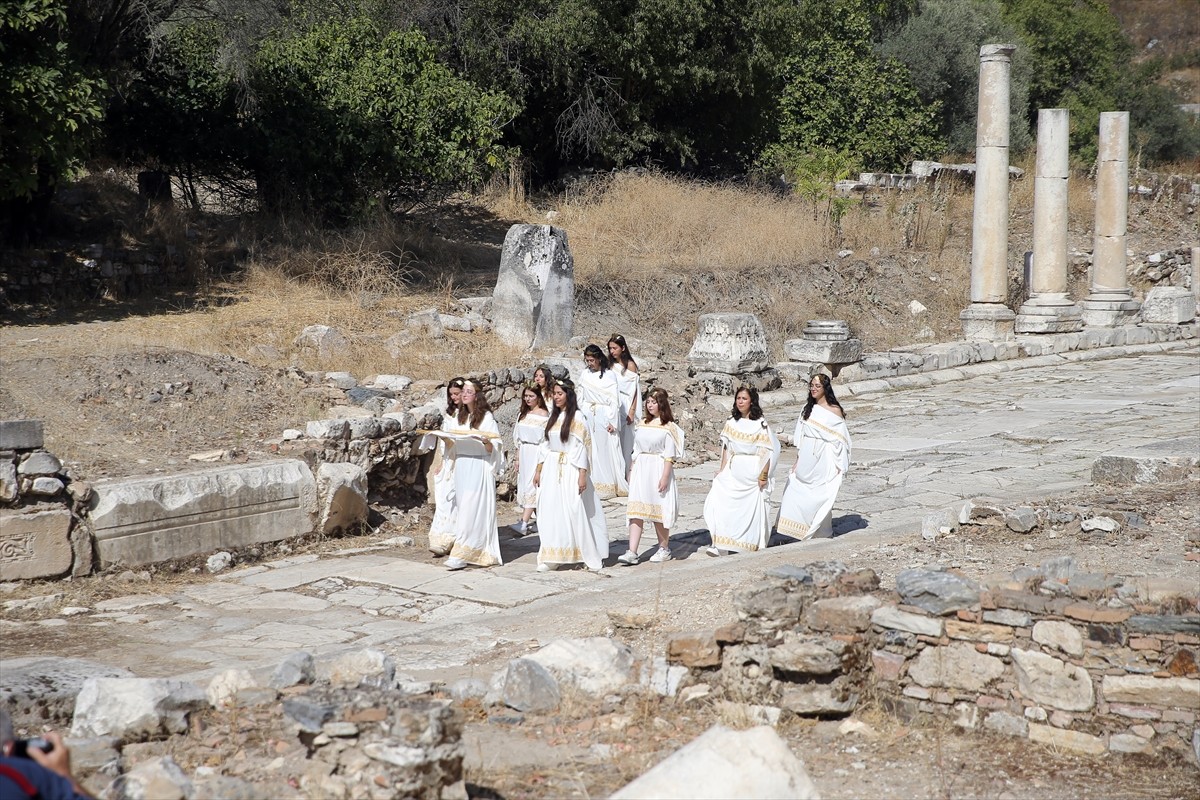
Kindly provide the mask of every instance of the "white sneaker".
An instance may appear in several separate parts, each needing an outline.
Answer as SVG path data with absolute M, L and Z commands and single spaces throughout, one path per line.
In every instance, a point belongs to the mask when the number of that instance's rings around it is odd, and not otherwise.
M 527 532 L 528 524 L 523 520 L 519 520 L 508 527 L 518 536 L 523 536 Z
M 720 550 L 714 546 L 710 546 L 705 549 L 706 555 L 714 557 L 720 557 L 722 554 Z
M 553 570 L 553 568 L 550 564 L 546 563 L 542 563 L 537 565 L 536 571 L 540 573 L 548 572 Z
M 639 560 L 637 554 L 632 551 L 628 551 L 617 558 L 617 562 L 626 566 L 633 566 L 637 564 Z
M 668 561 L 673 559 L 673 556 L 669 548 L 665 547 L 660 547 L 649 560 L 650 562 L 659 563 Z
M 447 559 L 445 565 L 448 570 L 461 570 L 468 566 L 468 562 L 460 558 L 452 557 Z

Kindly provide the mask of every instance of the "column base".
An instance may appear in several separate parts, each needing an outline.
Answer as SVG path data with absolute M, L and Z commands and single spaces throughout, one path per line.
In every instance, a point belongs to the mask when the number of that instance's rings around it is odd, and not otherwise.
M 1080 332 L 1083 328 L 1082 309 L 1065 294 L 1055 293 L 1051 294 L 1033 296 L 1022 305 L 1015 319 L 1015 330 L 1017 334 L 1062 333 Z
M 1112 292 L 1094 293 L 1082 302 L 1082 317 L 1085 327 L 1116 327 L 1135 324 L 1139 321 L 1141 304 L 1131 298 L 1131 292 L 1124 297 L 1116 296 Z
M 1000 341 L 1011 337 L 1014 332 L 1013 322 L 1015 318 L 1014 312 L 1002 303 L 985 303 L 977 302 L 970 305 L 960 313 L 965 339 L 980 341 Z

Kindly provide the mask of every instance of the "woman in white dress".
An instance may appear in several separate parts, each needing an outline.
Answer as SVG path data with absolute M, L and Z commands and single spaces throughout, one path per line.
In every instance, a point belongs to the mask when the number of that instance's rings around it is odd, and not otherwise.
M 832 536 L 831 511 L 850 462 L 851 440 L 845 421 L 845 413 L 835 395 L 828 376 L 818 373 L 810 380 L 809 397 L 796 426 L 793 439 L 798 451 L 796 464 L 790 473 L 780 507 L 780 513 L 776 528 L 779 533 L 803 540 L 817 536 Z
M 654 388 L 647 395 L 645 402 L 645 419 L 636 427 L 629 485 L 627 520 L 629 535 L 629 547 L 627 552 L 617 558 L 618 562 L 629 567 L 639 562 L 637 553 L 646 521 L 654 523 L 659 547 L 649 560 L 658 563 L 673 559 L 669 544 L 670 531 L 677 519 L 677 492 L 673 469 L 674 460 L 683 455 L 684 433 L 675 423 L 667 392 L 661 388 Z
M 503 467 L 503 454 L 499 430 L 480 385 L 468 379 L 463 385 L 457 417 L 443 425 L 454 476 L 452 505 L 454 515 L 453 526 L 454 536 L 446 566 L 450 570 L 462 569 L 469 565 L 490 566 L 502 564 L 496 516 L 496 475 Z
M 613 334 L 606 343 L 613 372 L 617 375 L 620 400 L 620 438 L 623 457 L 626 471 L 630 470 L 633 448 L 634 432 L 639 414 L 638 404 L 640 375 L 638 366 L 631 354 L 624 337 L 619 334 Z
M 756 389 L 741 386 L 736 393 L 731 418 L 727 420 L 721 433 L 722 451 L 721 463 L 704 505 L 703 515 L 711 537 L 711 546 L 705 549 L 709 556 L 719 556 L 726 552 L 752 552 L 767 548 L 770 533 L 768 505 L 773 486 L 772 474 L 779 457 L 780 447 L 778 438 L 763 417 Z
M 522 389 L 521 411 L 513 430 L 513 436 L 517 461 L 517 503 L 522 509 L 522 517 L 510 527 L 519 537 L 531 530 L 531 518 L 536 509 L 538 492 L 533 480 L 538 464 L 540 446 L 543 440 L 548 413 L 541 391 L 535 384 L 528 384 Z
M 453 545 L 454 535 L 453 497 L 454 477 L 453 460 L 448 458 L 446 453 L 447 445 L 443 440 L 430 437 L 428 444 L 434 446 L 435 450 L 432 466 L 430 489 L 435 505 L 435 512 L 429 535 L 429 550 L 437 556 L 446 556 Z M 447 425 L 453 425 L 456 420 L 464 379 L 458 376 L 448 382 L 446 392 L 447 407 L 443 415 L 442 430 L 447 430 Z
M 537 516 L 540 541 L 537 571 L 547 572 L 559 565 L 583 562 L 590 570 L 599 571 L 609 553 L 608 535 L 602 507 L 589 476 L 590 435 L 578 407 L 575 388 L 570 380 L 555 380 L 552 396 L 554 407 L 545 428 L 534 483 L 538 488 Z
M 544 401 L 544 406 L 547 410 L 551 408 L 553 404 L 552 399 L 552 391 L 554 380 L 553 374 L 549 366 L 543 364 L 535 368 L 533 376 L 533 383 L 541 393 Z
M 584 411 L 591 439 L 591 460 L 592 480 L 597 494 L 603 499 L 627 495 L 626 468 L 620 445 L 620 393 L 616 374 L 610 369 L 606 355 L 596 344 L 589 344 L 584 351 L 585 369 L 580 376 L 577 390 L 580 409 Z

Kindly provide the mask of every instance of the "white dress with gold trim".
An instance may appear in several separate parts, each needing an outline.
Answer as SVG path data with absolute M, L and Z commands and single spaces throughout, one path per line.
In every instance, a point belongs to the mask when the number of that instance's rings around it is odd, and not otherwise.
M 544 414 L 537 414 L 532 411 L 514 425 L 513 438 L 518 457 L 517 491 L 516 498 L 517 505 L 523 509 L 536 508 L 538 491 L 533 482 L 533 478 L 538 463 L 540 446 L 545 437 L 544 429 L 549 417 Z
M 608 534 L 602 507 L 589 475 L 584 492 L 580 493 L 578 487 L 579 471 L 589 469 L 589 432 L 578 414 L 573 421 L 567 442 L 561 442 L 561 417 L 541 443 L 539 455 L 542 465 L 537 511 L 540 546 L 537 559 L 539 564 L 566 564 L 584 562 L 590 569 L 600 569 L 609 552 Z
M 598 495 L 603 499 L 626 495 L 628 491 L 625 465 L 620 442 L 620 396 L 617 376 L 610 368 L 602 374 L 585 369 L 580 375 L 577 384 L 578 407 L 586 413 L 591 442 L 591 477 Z M 613 433 L 608 431 L 609 426 L 613 427 Z
M 435 507 L 435 511 L 429 534 L 429 544 L 431 548 L 443 548 L 448 551 L 452 547 L 454 540 L 454 460 L 450 452 L 451 446 L 447 441 L 439 437 L 427 436 L 422 441 L 422 449 L 436 448 L 433 467 L 436 471 L 431 480 L 431 485 Z M 465 433 L 468 429 L 466 425 L 460 427 L 453 416 L 443 414 L 441 430 L 445 432 L 454 432 Z
M 441 433 L 431 434 L 442 441 L 445 447 L 443 472 L 447 466 L 451 468 L 452 485 L 447 495 L 449 516 L 441 519 L 435 514 L 435 527 L 431 527 L 430 538 L 431 546 L 450 544 L 449 555 L 478 566 L 498 565 L 502 563 L 496 519 L 496 474 L 503 469 L 504 458 L 498 426 L 491 413 L 487 412 L 477 429 L 451 418 L 444 419 Z M 491 441 L 492 451 L 488 454 L 482 439 Z M 448 524 L 449 532 L 438 526 Z
M 673 469 L 666 492 L 661 493 L 657 490 L 666 463 L 683 456 L 684 433 L 674 422 L 664 425 L 657 420 L 635 426 L 634 441 L 626 518 L 657 522 L 669 529 L 673 528 L 677 520 L 678 497 Z
M 789 476 L 781 503 L 777 529 L 779 533 L 801 539 L 810 538 L 823 528 L 832 530 L 823 524 L 830 515 L 841 484 L 850 464 L 851 438 L 843 417 L 814 404 L 808 420 L 798 419 L 794 437 L 798 452 L 796 468 Z
M 622 455 L 626 472 L 631 467 L 634 444 L 635 430 L 638 424 L 636 414 L 638 403 L 640 377 L 638 373 L 627 369 L 618 363 L 611 368 L 617 378 L 620 401 L 619 417 L 621 422 L 620 431 L 620 439 Z M 635 409 L 635 420 L 632 424 L 627 422 L 631 408 Z
M 779 439 L 764 419 L 753 420 L 743 418 L 727 420 L 720 436 L 727 465 L 716 475 L 704 505 L 703 515 L 711 537 L 712 545 L 720 549 L 738 552 L 753 552 L 766 548 L 769 540 L 769 502 L 773 487 L 772 475 L 780 452 Z M 765 473 L 767 477 L 766 486 L 760 489 L 759 478 Z

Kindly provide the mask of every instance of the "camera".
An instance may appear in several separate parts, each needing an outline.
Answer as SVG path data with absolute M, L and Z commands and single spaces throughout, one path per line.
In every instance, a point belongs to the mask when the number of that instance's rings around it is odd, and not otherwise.
M 47 753 L 53 750 L 53 744 L 44 738 L 38 737 L 27 739 L 18 739 L 12 742 L 11 757 L 30 758 L 28 751 L 34 749 Z

